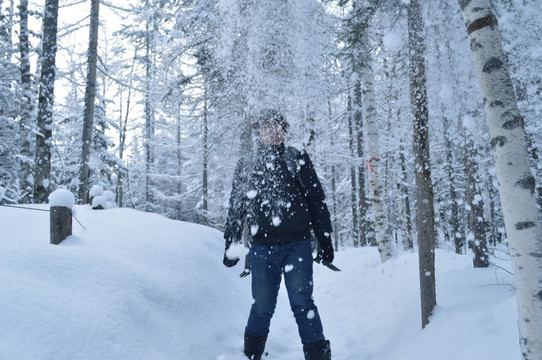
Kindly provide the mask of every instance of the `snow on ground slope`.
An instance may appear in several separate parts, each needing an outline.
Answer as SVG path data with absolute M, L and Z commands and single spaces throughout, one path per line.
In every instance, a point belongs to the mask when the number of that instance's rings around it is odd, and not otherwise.
M 0 207 L 0 359 L 129 359 L 242 360 L 242 336 L 251 303 L 250 280 L 237 277 L 243 266 L 226 269 L 222 264 L 223 245 L 222 234 L 215 230 L 129 209 L 93 211 L 88 207 L 76 207 L 76 216 L 87 229 L 74 222 L 74 235 L 58 246 L 49 245 L 49 217 L 48 213 Z M 315 264 L 315 297 L 324 325 L 326 336 L 331 340 L 334 360 L 402 360 L 407 359 L 520 360 L 517 340 L 515 292 L 505 283 L 513 280 L 503 272 L 495 269 L 472 269 L 470 257 L 441 252 L 437 253 L 437 308 L 430 324 L 422 332 L 420 322 L 417 254 L 401 255 L 381 266 L 376 248 L 340 250 L 335 263 L 344 271 L 336 273 Z M 303 356 L 294 319 L 291 315 L 286 294 L 282 288 L 268 341 L 269 360 L 301 360 Z

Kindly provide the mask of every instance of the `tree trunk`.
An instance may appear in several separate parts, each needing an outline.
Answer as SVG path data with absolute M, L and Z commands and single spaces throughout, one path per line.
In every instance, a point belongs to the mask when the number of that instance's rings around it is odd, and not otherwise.
M 338 251 L 339 247 L 339 238 L 337 228 L 337 199 L 336 170 L 334 162 L 332 162 L 331 169 L 331 181 L 332 203 L 332 225 L 335 230 L 332 234 L 335 251 Z M 332 113 L 331 100 L 328 100 L 328 118 L 330 125 L 332 122 Z M 335 149 L 334 142 L 334 135 L 332 132 L 330 135 L 330 147 L 332 151 Z
M 384 195 L 381 176 L 380 165 L 381 157 L 379 147 L 379 136 L 377 126 L 377 120 L 376 101 L 374 93 L 373 78 L 373 72 L 368 60 L 367 60 L 364 80 L 365 88 L 363 92 L 367 137 L 367 151 L 368 165 L 367 170 L 369 174 L 369 186 L 371 193 L 370 197 L 374 218 L 375 236 L 382 263 L 392 257 L 391 246 L 391 242 L 387 232 L 388 230 L 388 220 L 386 210 L 384 203 Z
M 208 170 L 209 162 L 209 153 L 208 134 L 209 126 L 208 122 L 207 95 L 207 88 L 205 83 L 204 86 L 204 94 L 203 123 L 203 186 L 202 184 L 203 192 L 203 222 L 202 220 L 203 225 L 208 225 L 208 182 L 209 168 Z
M 126 112 L 124 115 L 124 119 L 123 121 L 122 110 L 119 120 L 120 127 L 119 132 L 119 158 L 123 160 L 125 148 L 126 140 L 127 127 L 130 111 L 131 98 L 132 90 L 132 75 L 135 67 L 135 63 L 137 56 L 138 49 L 137 46 L 134 50 L 134 55 L 132 59 L 132 64 L 130 70 L 129 79 L 128 94 L 126 102 Z M 124 178 L 127 174 L 127 169 L 123 166 L 119 166 L 117 177 L 117 187 L 116 189 L 117 203 L 119 207 L 124 207 L 124 185 L 123 187 Z M 121 105 L 122 107 L 122 100 Z
M 352 227 L 353 246 L 357 248 L 360 244 L 359 229 L 358 220 L 359 222 L 358 211 L 357 191 L 356 174 L 356 170 L 355 166 L 351 165 L 350 167 L 351 189 L 351 198 L 352 220 Z M 349 94 L 348 99 L 348 112 L 349 138 L 349 142 L 351 153 L 354 158 L 356 153 L 354 147 L 354 125 L 352 117 L 352 104 L 351 97 Z
M 359 234 L 361 246 L 368 246 L 367 233 L 366 205 L 365 178 L 365 173 L 363 167 L 362 159 L 364 158 L 363 137 L 364 133 L 362 107 L 362 98 L 361 81 L 357 79 L 354 88 L 354 123 L 356 131 L 357 149 L 357 157 L 360 162 L 360 166 L 358 168 L 358 197 L 359 223 Z
M 475 268 L 489 267 L 489 261 L 487 251 L 487 243 L 483 210 L 483 201 L 477 180 L 477 167 L 475 159 L 477 152 L 470 137 L 466 139 L 465 148 L 466 196 L 466 202 L 468 210 L 467 223 L 467 228 L 469 232 L 469 247 L 473 250 L 474 254 L 473 264 Z
M 152 44 L 151 23 L 155 19 L 149 19 L 146 24 L 145 47 L 146 51 L 145 58 L 145 67 L 146 71 L 145 78 L 145 134 L 144 138 L 145 142 L 145 211 L 151 211 L 155 208 L 152 176 L 152 172 L 154 168 L 154 134 L 155 130 L 154 119 L 154 112 L 151 97 L 153 74 Z
M 518 306 L 518 320 L 521 352 L 525 360 L 539 359 L 542 352 L 542 228 L 538 215 L 535 196 L 535 180 L 530 171 L 524 132 L 524 121 L 519 111 L 505 53 L 503 50 L 496 19 L 493 13 L 489 0 L 459 0 L 460 5 L 470 39 L 480 85 L 484 99 L 484 105 L 490 131 L 491 141 L 494 151 L 497 175 L 506 231 L 509 239 L 509 243 L 514 272 Z
M 85 96 L 85 104 L 83 121 L 82 150 L 79 191 L 79 200 L 84 204 L 88 203 L 88 193 L 90 169 L 89 168 L 89 163 L 94 125 L 94 109 L 96 93 L 96 81 L 97 59 L 99 20 L 99 8 L 100 0 L 92 0 L 91 4 L 88 59 L 88 67 Z
M 451 217 L 452 235 L 454 240 L 455 250 L 456 254 L 462 254 L 465 244 L 465 238 L 459 222 L 459 214 L 457 200 L 457 192 L 455 186 L 455 177 L 453 167 L 452 145 L 450 139 L 448 129 L 449 131 L 449 124 L 448 120 L 445 116 L 443 119 L 446 153 L 446 171 L 449 183 L 449 192 L 451 212 Z
M 36 138 L 36 152 L 34 182 L 34 202 L 39 203 L 45 203 L 50 192 L 51 158 L 51 148 L 53 121 L 54 87 L 55 79 L 55 64 L 57 45 L 58 0 L 46 0 L 42 27 L 43 31 L 41 62 L 41 69 L 39 97 L 37 121 L 39 133 Z
M 404 232 L 403 239 L 403 246 L 404 250 L 411 250 L 415 247 L 413 245 L 412 223 L 412 218 L 410 206 L 410 197 L 408 192 L 408 188 L 406 184 L 407 180 L 406 163 L 403 144 L 399 149 L 399 154 L 401 166 L 401 179 L 398 185 L 400 188 L 401 200 L 401 204 L 403 204 L 404 209 L 405 219 L 402 219 L 403 228 L 407 227 Z
M 32 91 L 32 79 L 30 63 L 30 49 L 28 23 L 28 0 L 21 0 L 19 6 L 20 28 L 19 40 L 20 60 L 21 84 L 21 95 L 20 132 L 21 144 L 20 151 L 21 155 L 20 172 L 20 179 L 23 196 L 20 201 L 23 203 L 27 203 L 31 202 L 33 185 L 31 180 L 32 168 L 31 140 L 33 124 L 32 118 L 34 108 L 33 103 L 34 95 Z
M 177 195 L 180 199 L 176 201 L 175 207 L 176 211 L 176 217 L 178 220 L 182 220 L 182 203 L 180 197 L 182 193 L 182 164 L 183 166 L 181 146 L 182 142 L 182 124 L 180 112 L 177 116 L 176 133 L 176 147 L 177 169 L 176 173 L 177 179 L 176 178 L 177 188 Z
M 429 324 L 429 319 L 436 304 L 435 270 L 434 270 L 436 235 L 434 224 L 433 186 L 431 180 L 429 143 L 428 128 L 428 116 L 425 67 L 425 48 L 423 35 L 422 9 L 419 0 L 411 0 L 408 9 L 409 44 L 410 52 L 410 86 L 411 104 L 415 121 L 414 126 L 414 143 L 417 213 L 420 282 L 422 317 L 422 328 Z

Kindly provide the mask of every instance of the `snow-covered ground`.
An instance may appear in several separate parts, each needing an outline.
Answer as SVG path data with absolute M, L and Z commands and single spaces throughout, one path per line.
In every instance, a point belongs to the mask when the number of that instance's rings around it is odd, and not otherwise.
M 161 216 L 125 209 L 93 211 L 88 207 L 76 207 L 76 216 L 87 229 L 74 222 L 74 235 L 58 246 L 49 245 L 49 213 L 0 207 L 0 359 L 125 359 L 242 360 L 242 336 L 251 303 L 250 280 L 238 278 L 242 266 L 227 269 L 222 265 L 223 241 L 220 232 L 202 226 L 169 220 Z M 430 324 L 421 331 L 417 254 L 403 254 L 382 265 L 375 248 L 344 249 L 337 253 L 335 264 L 344 271 L 334 272 L 315 264 L 315 299 L 322 317 L 326 336 L 330 339 L 334 360 L 519 360 L 516 302 L 511 276 L 497 268 L 473 269 L 469 257 L 443 252 L 436 253 L 437 308 Z M 290 312 L 286 295 L 282 288 L 267 346 L 268 360 L 299 360 L 303 358 L 295 322 Z

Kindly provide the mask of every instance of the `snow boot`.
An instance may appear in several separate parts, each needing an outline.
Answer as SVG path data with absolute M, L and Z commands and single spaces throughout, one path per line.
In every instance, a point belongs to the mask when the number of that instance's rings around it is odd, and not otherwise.
M 305 360 L 331 360 L 331 353 L 330 344 L 329 340 L 320 340 L 315 343 L 303 345 L 303 349 Z
M 244 354 L 251 360 L 261 360 L 264 350 L 267 338 L 267 335 L 259 337 L 251 336 L 245 328 L 244 341 Z

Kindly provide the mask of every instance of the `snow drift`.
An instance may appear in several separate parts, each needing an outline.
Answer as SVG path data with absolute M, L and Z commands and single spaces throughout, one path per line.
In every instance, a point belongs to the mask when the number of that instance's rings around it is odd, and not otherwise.
M 74 234 L 58 246 L 49 245 L 49 213 L 0 207 L 0 359 L 135 359 L 242 360 L 242 336 L 251 303 L 250 280 L 238 278 L 241 265 L 228 270 L 222 265 L 223 243 L 221 232 L 202 226 L 169 220 L 161 216 L 127 209 L 92 211 L 89 206 L 76 206 L 76 216 L 86 229 L 74 222 Z M 472 269 L 470 257 L 442 252 L 437 253 L 437 308 L 429 326 L 421 331 L 417 254 L 403 254 L 382 265 L 375 248 L 339 250 L 335 262 L 344 270 L 338 274 L 315 264 L 315 299 L 322 317 L 325 333 L 332 343 L 333 358 L 337 360 L 380 359 L 519 360 L 516 303 L 510 275 L 496 268 Z M 269 360 L 299 360 L 303 357 L 294 319 L 291 315 L 286 295 L 282 288 L 268 341 Z

